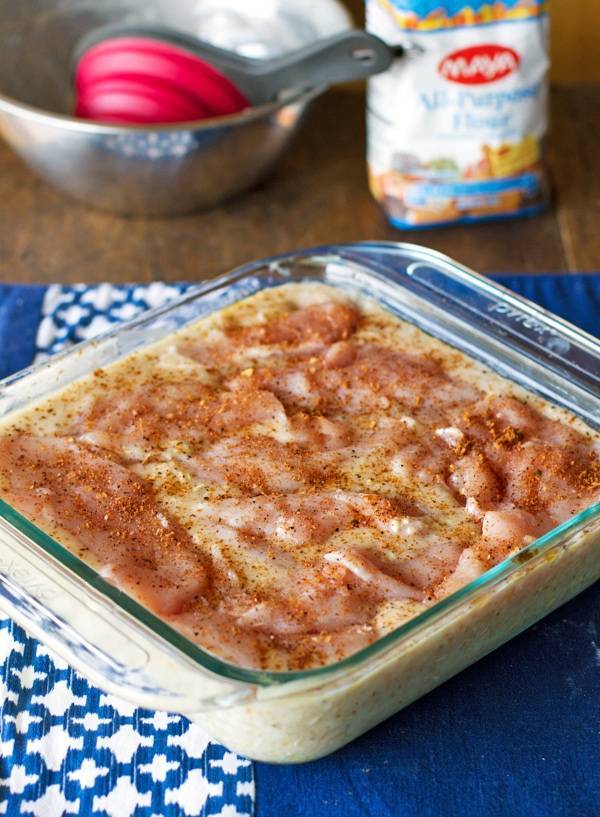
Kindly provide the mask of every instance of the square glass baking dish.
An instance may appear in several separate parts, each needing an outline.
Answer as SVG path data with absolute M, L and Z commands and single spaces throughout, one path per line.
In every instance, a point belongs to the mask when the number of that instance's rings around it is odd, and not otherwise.
M 312 760 L 333 751 L 483 656 L 600 578 L 600 503 L 593 506 L 527 546 L 474 581 L 368 647 L 338 663 L 302 672 L 275 673 L 240 668 L 226 663 L 201 649 L 100 577 L 96 572 L 0 499 L 0 608 L 100 687 L 141 706 L 184 713 L 230 749 L 256 759 L 282 763 Z M 376 299 L 383 307 L 475 358 L 511 380 L 574 413 L 594 428 L 600 426 L 600 343 L 569 324 L 442 255 L 415 245 L 382 242 L 320 247 L 259 261 L 196 287 L 181 298 L 0 383 L 0 419 L 54 393 L 77 378 L 148 345 L 214 311 L 261 290 L 292 282 L 319 281 Z

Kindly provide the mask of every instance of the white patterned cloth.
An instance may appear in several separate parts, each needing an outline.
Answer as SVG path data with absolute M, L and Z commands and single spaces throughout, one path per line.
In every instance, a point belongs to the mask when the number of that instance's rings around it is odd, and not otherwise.
M 0 816 L 33 815 L 37 817 L 60 817 L 71 814 L 99 817 L 251 817 L 254 810 L 253 764 L 210 741 L 203 731 L 182 716 L 144 710 L 98 690 L 9 619 L 0 619 L 0 689 L 1 711 L 0 754 Z M 78 341 L 95 336 L 118 321 L 130 318 L 147 308 L 161 305 L 185 291 L 185 286 L 155 283 L 145 286 L 50 286 L 45 295 L 37 337 L 37 359 L 41 359 Z

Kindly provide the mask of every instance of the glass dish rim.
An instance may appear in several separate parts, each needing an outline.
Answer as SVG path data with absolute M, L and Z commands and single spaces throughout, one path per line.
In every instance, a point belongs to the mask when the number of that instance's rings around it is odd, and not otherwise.
M 447 614 L 478 598 L 527 564 L 543 556 L 554 547 L 564 543 L 565 536 L 600 518 L 600 501 L 530 543 L 483 574 L 367 646 L 337 662 L 305 670 L 289 671 L 270 671 L 240 667 L 224 660 L 200 647 L 125 593 L 103 579 L 97 571 L 11 506 L 0 498 L 0 517 L 74 574 L 76 578 L 100 593 L 169 646 L 174 648 L 201 668 L 225 680 L 245 683 L 261 687 L 271 687 L 304 680 L 324 680 L 364 665 L 371 659 L 383 654 L 402 641 L 418 634 Z M 504 298 L 506 294 L 545 313 L 544 319 L 556 320 L 583 337 L 591 337 L 569 323 L 500 285 L 439 252 L 407 242 L 366 242 L 326 245 L 276 255 L 240 266 L 223 275 L 199 284 L 163 306 L 146 311 L 136 318 L 121 323 L 93 339 L 82 342 L 50 358 L 20 371 L 0 382 L 1 386 L 23 379 L 44 366 L 68 359 L 70 355 L 81 354 L 82 349 L 119 334 L 126 327 L 148 321 L 239 280 L 250 277 L 273 262 L 311 257 L 336 256 L 345 264 L 361 262 L 357 257 L 344 257 L 343 252 L 384 249 L 412 252 L 450 266 L 463 278 L 485 284 L 485 290 Z

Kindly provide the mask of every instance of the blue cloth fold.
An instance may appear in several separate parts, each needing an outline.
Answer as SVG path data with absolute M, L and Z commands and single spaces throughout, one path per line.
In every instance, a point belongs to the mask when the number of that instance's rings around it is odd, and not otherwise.
M 32 361 L 34 356 L 36 335 L 40 317 L 42 303 L 46 288 L 42 286 L 35 286 L 27 287 L 2 285 L 0 289 L 0 379 L 29 365 Z
M 598 817 L 600 810 L 600 587 L 595 586 L 527 631 L 419 701 L 328 758 L 300 766 L 281 767 L 255 763 L 256 817 Z M 600 275 L 499 276 L 502 283 L 597 336 L 600 328 Z M 44 289 L 0 286 L 0 372 L 2 376 L 27 364 L 32 356 Z

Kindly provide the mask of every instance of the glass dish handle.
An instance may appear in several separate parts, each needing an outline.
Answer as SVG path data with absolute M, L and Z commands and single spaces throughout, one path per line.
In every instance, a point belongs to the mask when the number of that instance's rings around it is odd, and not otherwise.
M 112 657 L 104 650 L 83 637 L 63 618 L 49 609 L 59 594 L 56 590 L 53 592 L 31 572 L 21 565 L 17 566 L 13 564 L 10 568 L 13 576 L 0 571 L 0 606 L 32 635 L 43 639 L 57 655 L 75 665 L 83 664 L 114 679 L 123 679 L 133 671 L 141 670 L 147 662 L 147 657 L 133 644 L 128 644 L 131 660 L 126 665 Z M 69 615 L 74 618 L 83 612 L 78 606 L 77 599 L 72 596 L 67 597 L 63 588 L 60 592 L 62 607 L 67 603 L 70 608 Z M 112 635 L 116 642 L 117 651 L 120 651 L 122 635 L 113 628 Z M 36 585 L 37 591 L 36 596 L 23 586 L 31 582 Z

